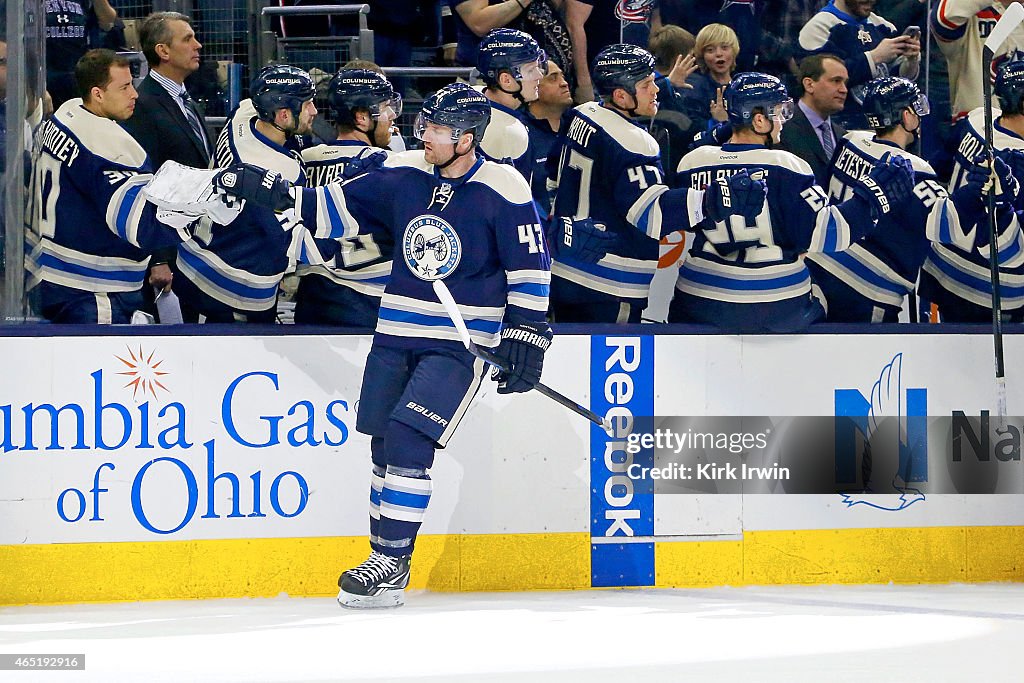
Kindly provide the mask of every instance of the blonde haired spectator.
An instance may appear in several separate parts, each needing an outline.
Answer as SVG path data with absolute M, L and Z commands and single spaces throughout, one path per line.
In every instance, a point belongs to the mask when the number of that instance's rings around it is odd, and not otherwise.
M 701 29 L 696 36 L 694 54 L 700 72 L 693 75 L 689 81 L 693 88 L 685 95 L 693 101 L 692 109 L 699 123 L 708 122 L 709 129 L 716 122 L 725 122 L 728 118 L 723 102 L 723 93 L 726 86 L 731 82 L 740 48 L 738 37 L 733 29 L 723 24 L 713 23 Z

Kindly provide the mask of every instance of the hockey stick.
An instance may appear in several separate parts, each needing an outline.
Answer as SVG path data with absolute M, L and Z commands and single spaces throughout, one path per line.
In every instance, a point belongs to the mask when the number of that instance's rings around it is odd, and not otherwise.
M 1024 21 L 1024 7 L 1018 4 L 1010 4 L 1000 18 L 984 43 L 983 52 L 983 99 L 985 126 L 985 144 L 990 166 L 992 188 L 987 194 L 987 205 L 989 236 L 989 261 L 992 292 L 993 337 L 995 361 L 995 374 L 997 397 L 997 415 L 1004 418 L 1007 412 L 1006 401 L 1006 388 L 1001 314 L 1001 297 L 997 245 L 994 187 L 995 182 L 994 151 L 994 128 L 992 98 L 993 94 L 991 71 L 995 53 L 1002 45 L 1012 31 Z
M 505 372 L 510 372 L 510 368 L 503 360 L 487 349 L 479 347 L 472 341 L 463 317 L 450 291 L 442 280 L 434 280 L 432 284 L 436 295 L 455 326 L 461 341 L 469 352 L 473 355 Z M 578 404 L 562 394 L 548 387 L 542 383 L 538 383 L 533 389 L 603 428 L 609 427 L 601 416 Z

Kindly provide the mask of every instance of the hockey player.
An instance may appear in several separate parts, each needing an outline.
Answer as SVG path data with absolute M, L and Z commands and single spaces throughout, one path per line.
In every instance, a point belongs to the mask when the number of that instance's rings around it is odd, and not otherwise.
M 443 279 L 463 312 L 472 337 L 479 346 L 491 347 L 511 365 L 511 373 L 497 375 L 499 393 L 529 391 L 539 380 L 551 333 L 545 319 L 549 281 L 549 259 L 528 184 L 514 168 L 481 159 L 476 153 L 478 141 L 485 133 L 492 111 L 487 99 L 468 85 L 455 82 L 426 99 L 415 125 L 415 135 L 424 142 L 424 149 L 389 156 L 382 168 L 344 183 L 298 190 L 292 200 L 287 183 L 244 166 L 224 173 L 218 182 L 232 194 L 285 209 L 292 206 L 320 237 L 348 238 L 380 228 L 391 229 L 399 255 L 382 299 L 374 341 L 365 367 L 356 429 L 371 436 L 370 556 L 364 563 L 341 574 L 339 602 L 346 607 L 385 607 L 403 604 L 415 540 L 432 491 L 429 471 L 437 448 L 444 448 L 464 415 L 483 378 L 484 364 L 466 351 L 432 288 L 432 280 Z
M 936 304 L 942 321 L 987 323 L 992 321 L 992 291 L 988 251 L 951 244 L 933 244 L 922 269 L 919 288 L 922 300 Z M 994 142 L 997 158 L 1007 162 L 1015 174 L 1024 173 L 1024 164 L 1020 163 L 1024 149 L 1024 60 L 1018 58 L 999 65 L 994 88 L 1002 109 L 994 109 Z M 1005 224 L 1005 217 L 1000 211 L 996 228 L 1002 230 L 998 241 L 1001 305 L 1004 318 L 1014 321 L 1024 320 L 1024 272 L 1014 235 Z M 948 190 L 954 194 L 970 183 L 970 172 L 978 155 L 984 151 L 984 110 L 979 106 L 960 122 L 955 139 L 960 141 L 954 155 L 954 170 Z M 988 243 L 988 224 L 983 220 L 978 226 L 980 243 Z M 1018 196 L 1018 211 L 1022 199 Z
M 342 69 L 332 79 L 328 87 L 329 108 L 327 114 L 337 132 L 337 140 L 305 149 L 300 153 L 310 186 L 322 186 L 345 180 L 354 159 L 369 153 L 383 154 L 391 139 L 391 124 L 402 112 L 402 99 L 384 75 L 367 69 Z M 339 244 L 341 248 L 328 263 L 322 266 L 299 267 L 297 271 L 301 278 L 295 296 L 295 322 L 372 328 L 375 324 L 381 297 L 390 272 L 393 246 L 389 230 L 374 235 L 369 233 Z
M 75 75 L 82 98 L 67 101 L 39 128 L 33 172 L 31 214 L 38 232 L 27 235 L 29 288 L 38 287 L 42 316 L 56 323 L 130 323 L 134 311 L 143 309 L 142 288 L 152 250 L 172 246 L 189 236 L 158 221 L 155 207 L 147 202 L 142 191 L 152 177 L 145 150 L 117 123 L 132 116 L 137 98 L 128 61 L 109 50 L 90 50 L 76 64 Z
M 176 288 L 187 320 L 203 315 L 207 322 L 239 322 L 272 323 L 276 320 L 277 291 L 283 275 L 293 267 L 302 253 L 316 262 L 302 230 L 295 230 L 287 214 L 274 215 L 257 207 L 248 207 L 230 228 L 214 225 L 198 231 L 193 240 L 178 247 L 177 265 L 181 276 L 176 281 Z M 219 136 L 215 158 L 217 168 L 245 162 L 273 170 L 292 183 L 304 184 L 305 176 L 298 153 L 285 146 L 290 139 L 309 132 L 316 109 L 313 102 L 316 87 L 307 73 L 295 67 L 280 65 L 265 67 L 251 83 L 251 100 L 243 101 Z
M 888 212 L 879 216 L 876 229 L 843 252 L 809 254 L 806 260 L 814 282 L 823 292 L 829 322 L 897 322 L 906 295 L 912 292 L 931 242 L 953 245 L 963 250 L 974 251 L 977 242 L 988 243 L 987 229 L 979 230 L 976 224 L 983 218 L 983 189 L 989 175 L 986 169 L 975 164 L 968 166 L 964 185 L 950 196 L 935 180 L 936 176 L 928 162 L 904 150 L 916 141 L 924 116 L 930 112 L 928 101 L 915 84 L 900 77 L 884 77 L 870 82 L 865 92 L 863 106 L 868 122 L 876 132 L 871 138 L 849 133 L 839 148 L 831 172 L 830 196 L 837 203 L 852 197 L 856 188 L 880 160 L 890 156 L 911 166 L 916 184 L 912 193 Z M 1000 186 L 1008 192 L 1017 185 L 1006 165 L 1000 161 L 996 171 L 1002 174 Z M 1005 210 L 1002 217 L 1019 235 L 1013 210 Z
M 873 12 L 875 0 L 832 0 L 806 23 L 799 35 L 799 46 L 802 54 L 832 53 L 842 58 L 849 73 L 848 86 L 851 94 L 843 111 L 836 116 L 847 129 L 864 129 L 866 125 L 861 107 L 864 89 L 869 81 L 882 76 L 897 75 L 916 80 L 919 71 L 921 52 L 920 35 L 898 35 L 893 24 Z
M 601 50 L 590 69 L 592 80 L 603 100 L 576 106 L 564 122 L 548 160 L 549 174 L 557 186 L 550 241 L 555 252 L 552 268 L 552 313 L 557 322 L 640 322 L 641 312 L 646 308 L 649 287 L 658 266 L 659 240 L 663 234 L 696 226 L 708 212 L 720 220 L 732 213 L 758 214 L 764 201 L 764 187 L 743 173 L 723 179 L 725 186 L 716 182 L 692 189 L 669 190 L 663 183 L 658 143 L 633 120 L 640 116 L 653 118 L 657 111 L 657 87 L 654 82 L 654 59 L 645 49 L 620 43 Z M 723 192 L 732 196 L 728 202 L 723 201 Z
M 1005 7 L 1013 3 L 988 0 L 941 0 L 932 6 L 930 22 L 939 47 L 948 64 L 951 107 L 954 122 L 961 119 L 974 109 L 983 106 L 982 78 L 983 74 L 982 50 L 985 40 L 1002 15 Z M 997 52 L 999 58 L 1011 51 L 1024 49 L 1024 29 L 1017 27 L 1007 38 Z
M 776 149 L 784 122 L 792 116 L 793 104 L 779 78 L 759 73 L 738 74 L 726 89 L 725 98 L 733 133 L 721 148 L 706 146 L 689 153 L 679 162 L 678 177 L 684 187 L 698 188 L 719 176 L 743 169 L 766 174 L 767 197 L 762 211 L 753 219 L 734 217 L 709 224 L 695 236 L 689 255 L 681 267 L 669 313 L 669 322 L 693 322 L 722 326 L 739 333 L 798 332 L 824 317 L 824 309 L 812 292 L 812 284 L 802 253 L 842 251 L 868 231 L 877 216 L 886 214 L 909 193 L 914 181 L 908 169 L 895 163 L 880 163 L 871 169 L 868 179 L 854 187 L 854 196 L 838 206 L 830 205 L 824 190 L 816 184 L 811 166 L 793 154 Z
M 535 101 L 538 97 L 546 56 L 534 38 L 522 31 L 505 28 L 493 29 L 480 43 L 477 55 L 477 68 L 485 84 L 483 94 L 490 102 L 492 109 L 491 121 L 480 144 L 480 151 L 489 159 L 495 161 L 510 161 L 529 183 L 532 177 L 534 158 L 527 129 L 518 110 L 521 105 Z

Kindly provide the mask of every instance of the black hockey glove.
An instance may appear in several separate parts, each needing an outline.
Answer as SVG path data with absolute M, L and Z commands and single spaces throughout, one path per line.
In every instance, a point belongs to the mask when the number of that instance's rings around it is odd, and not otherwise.
M 877 218 L 896 210 L 897 206 L 912 193 L 915 184 L 913 167 L 909 159 L 887 152 L 872 169 L 868 176 L 853 186 L 854 194 L 871 205 L 873 215 Z
M 382 167 L 387 158 L 387 153 L 381 150 L 378 150 L 368 154 L 352 157 L 346 161 L 343 167 L 341 176 L 343 180 L 348 180 L 362 174 L 374 171 Z
M 744 168 L 729 176 L 717 178 L 705 188 L 704 203 L 704 214 L 713 222 L 725 221 L 730 215 L 739 215 L 748 220 L 753 220 L 763 210 L 766 194 L 766 185 L 761 178 L 761 171 L 755 171 L 753 175 Z
M 590 218 L 575 220 L 568 217 L 552 217 L 550 224 L 548 238 L 551 254 L 557 258 L 571 259 L 586 263 L 595 263 L 615 248 L 618 242 L 616 234 L 607 230 L 604 224 L 595 222 Z
M 492 370 L 492 379 L 498 382 L 497 393 L 502 394 L 528 392 L 541 380 L 544 354 L 551 343 L 552 335 L 550 327 L 546 322 L 519 320 L 505 325 L 502 330 L 500 344 L 495 350 L 495 354 L 509 366 L 511 371 L 507 373 L 496 368 Z
M 214 178 L 214 185 L 219 193 L 232 197 L 239 198 L 276 211 L 283 211 L 294 207 L 294 201 L 290 191 L 293 185 L 284 179 L 276 172 L 248 164 L 238 164 L 221 170 Z

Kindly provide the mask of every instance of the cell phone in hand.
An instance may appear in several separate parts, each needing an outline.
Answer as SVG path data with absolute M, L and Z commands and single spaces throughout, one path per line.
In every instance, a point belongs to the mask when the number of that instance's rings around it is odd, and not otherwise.
M 903 33 L 903 35 L 908 36 L 915 39 L 920 40 L 921 36 L 921 27 L 914 25 L 907 27 Z

